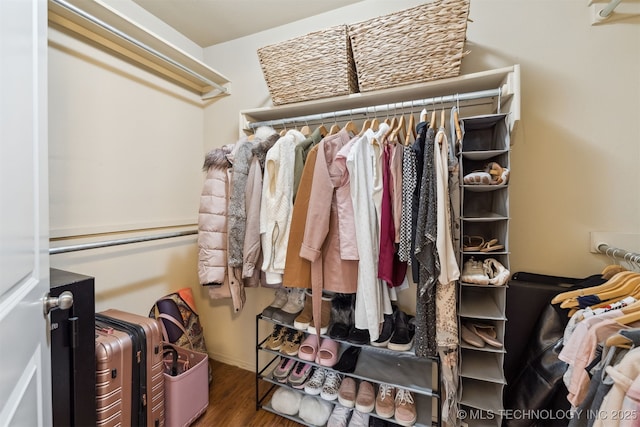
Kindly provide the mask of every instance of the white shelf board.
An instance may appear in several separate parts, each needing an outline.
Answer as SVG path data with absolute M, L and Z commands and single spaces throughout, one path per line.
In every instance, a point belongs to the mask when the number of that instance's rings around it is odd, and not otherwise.
M 178 47 L 145 28 L 100 0 L 87 1 L 73 0 L 48 0 L 49 22 L 73 32 L 125 57 L 137 64 L 152 70 L 181 85 L 202 95 L 215 91 L 224 94 L 227 89 L 223 86 L 231 81 L 228 78 Z M 221 86 L 223 90 L 216 88 L 211 82 Z
M 244 116 L 246 122 L 265 121 L 305 115 L 324 113 L 340 110 L 346 110 L 384 104 L 388 104 L 441 96 L 492 89 L 502 88 L 502 104 L 514 97 L 519 98 L 519 90 L 520 73 L 519 64 L 508 67 L 485 71 L 444 79 L 374 91 L 346 95 L 296 103 L 241 111 L 241 116 Z M 518 106 L 517 111 L 512 112 L 513 123 L 519 121 L 519 105 L 516 101 L 514 105 Z

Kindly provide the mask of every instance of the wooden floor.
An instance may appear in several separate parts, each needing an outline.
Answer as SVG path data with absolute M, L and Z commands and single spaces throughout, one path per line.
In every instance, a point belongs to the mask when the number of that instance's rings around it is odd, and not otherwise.
M 233 366 L 217 362 L 212 362 L 213 368 L 213 383 L 210 388 L 209 405 L 207 411 L 191 426 L 202 427 L 276 427 L 298 427 L 302 425 L 264 410 L 256 411 L 255 390 L 255 373 Z M 267 384 L 261 381 L 261 394 L 268 390 Z

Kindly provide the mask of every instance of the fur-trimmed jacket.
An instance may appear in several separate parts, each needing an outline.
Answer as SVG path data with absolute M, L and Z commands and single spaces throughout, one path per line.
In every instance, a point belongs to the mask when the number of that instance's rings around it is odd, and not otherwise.
M 198 245 L 199 249 L 198 272 L 200 284 L 208 287 L 210 297 L 215 299 L 222 298 L 232 298 L 234 309 L 238 313 L 242 308 L 246 298 L 242 281 L 228 264 L 228 225 L 227 221 L 231 179 L 231 158 L 234 145 L 227 145 L 212 150 L 206 155 L 203 168 L 207 173 L 201 194 L 198 221 Z
M 266 152 L 278 138 L 278 134 L 270 127 L 259 127 L 255 133 L 254 140 L 250 141 L 245 137 L 238 141 L 236 152 L 233 159 L 231 193 L 228 211 L 228 234 L 228 249 L 229 265 L 233 267 L 242 267 L 244 261 L 243 257 L 247 217 L 254 214 L 259 216 L 259 209 L 254 212 L 247 212 L 247 207 L 253 206 L 251 198 L 256 197 L 261 197 L 261 178 L 259 188 L 254 188 L 253 182 L 249 182 L 249 174 L 254 153 L 258 152 L 262 157 L 266 156 Z

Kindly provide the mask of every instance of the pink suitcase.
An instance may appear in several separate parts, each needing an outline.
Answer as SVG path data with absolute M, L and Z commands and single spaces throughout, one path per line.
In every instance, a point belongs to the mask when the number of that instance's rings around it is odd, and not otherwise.
M 138 420 L 137 414 L 132 414 L 132 389 L 131 385 L 133 370 L 133 343 L 128 333 L 114 329 L 106 325 L 96 324 L 96 339 L 95 346 L 96 368 L 96 426 L 101 427 L 131 425 Z
M 162 352 L 162 335 L 160 323 L 155 319 L 114 309 L 110 309 L 96 314 L 96 324 L 107 324 L 115 330 L 124 331 L 133 337 L 139 337 L 134 339 L 134 358 L 141 367 L 137 372 L 133 371 L 133 387 L 138 389 L 131 391 L 132 401 L 132 420 L 137 415 L 137 420 L 133 425 L 152 427 L 161 427 L 165 426 L 163 359 Z M 136 343 L 139 347 L 136 351 Z M 127 421 L 124 425 L 130 425 Z

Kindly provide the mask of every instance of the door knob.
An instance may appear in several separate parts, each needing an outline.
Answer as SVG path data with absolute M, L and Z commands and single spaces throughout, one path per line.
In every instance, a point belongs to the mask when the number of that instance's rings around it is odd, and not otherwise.
M 48 295 L 44 298 L 43 306 L 45 315 L 48 315 L 53 309 L 57 309 L 66 310 L 72 307 L 73 303 L 73 296 L 72 292 L 68 291 L 64 291 L 57 297 L 52 297 Z

